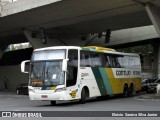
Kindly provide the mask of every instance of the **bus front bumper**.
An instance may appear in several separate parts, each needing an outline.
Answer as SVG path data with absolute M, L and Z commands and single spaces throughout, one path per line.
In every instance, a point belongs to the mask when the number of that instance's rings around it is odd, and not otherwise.
M 41 93 L 37 93 L 29 92 L 29 96 L 30 100 L 71 100 L 69 96 L 68 97 L 66 91 L 61 91 L 63 92 L 54 92 L 49 94 Z

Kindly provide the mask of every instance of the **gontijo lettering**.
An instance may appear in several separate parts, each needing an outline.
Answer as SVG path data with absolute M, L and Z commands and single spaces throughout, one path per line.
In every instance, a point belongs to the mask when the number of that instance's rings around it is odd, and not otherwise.
M 117 70 L 116 73 L 117 76 L 122 76 L 127 75 L 125 76 L 131 75 L 131 71 L 119 70 Z

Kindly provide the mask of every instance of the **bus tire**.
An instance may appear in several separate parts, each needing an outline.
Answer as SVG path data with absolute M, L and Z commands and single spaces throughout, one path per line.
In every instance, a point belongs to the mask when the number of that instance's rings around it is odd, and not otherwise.
M 50 102 L 52 106 L 56 105 L 56 101 L 52 101 Z
M 124 97 L 128 97 L 129 95 L 129 91 L 128 86 L 129 85 L 125 84 L 123 89 L 123 93 L 122 96 Z
M 131 84 L 129 90 L 129 95 L 132 96 L 134 92 L 134 86 L 135 85 Z
M 81 92 L 81 97 L 80 102 L 81 104 L 85 104 L 86 102 L 86 90 L 83 88 Z

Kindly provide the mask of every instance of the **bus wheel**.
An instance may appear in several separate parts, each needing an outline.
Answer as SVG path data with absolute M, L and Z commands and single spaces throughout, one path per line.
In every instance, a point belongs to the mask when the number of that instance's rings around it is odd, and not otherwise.
M 134 86 L 135 85 L 131 84 L 129 90 L 129 94 L 132 96 L 134 92 Z
M 123 97 L 128 97 L 129 95 L 129 90 L 127 85 L 124 85 L 123 93 Z
M 51 105 L 53 106 L 56 105 L 56 101 L 51 101 Z
M 80 103 L 83 104 L 86 102 L 86 91 L 83 87 L 81 94 L 81 96 Z

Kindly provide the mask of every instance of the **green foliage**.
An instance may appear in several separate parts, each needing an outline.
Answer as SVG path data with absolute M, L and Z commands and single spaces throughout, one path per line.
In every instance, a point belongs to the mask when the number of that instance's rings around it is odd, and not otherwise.
M 132 53 L 145 53 L 152 52 L 153 54 L 153 49 L 152 45 L 148 44 L 146 45 L 145 45 L 130 47 L 121 49 L 117 49 L 117 51 L 121 52 Z

